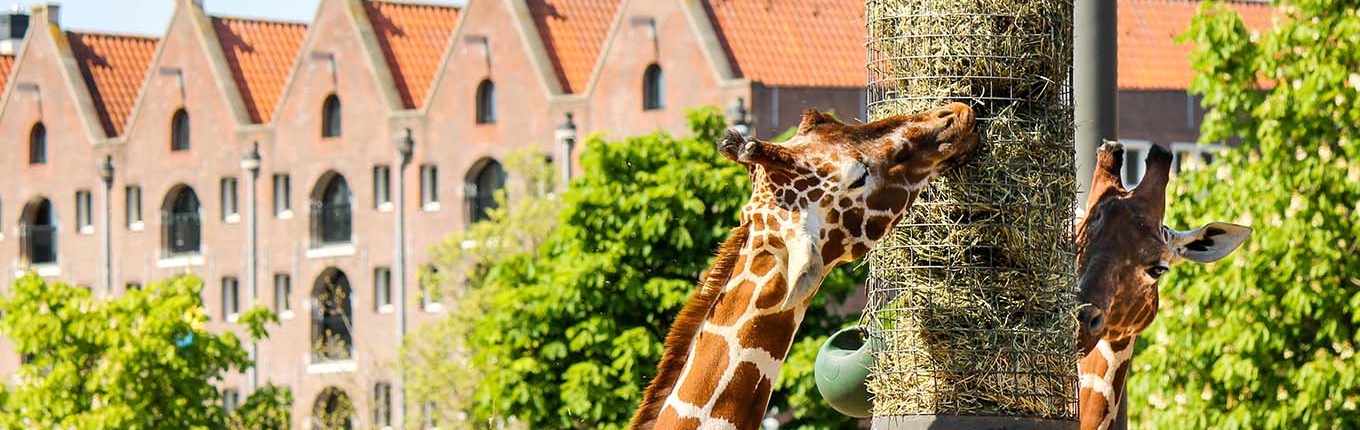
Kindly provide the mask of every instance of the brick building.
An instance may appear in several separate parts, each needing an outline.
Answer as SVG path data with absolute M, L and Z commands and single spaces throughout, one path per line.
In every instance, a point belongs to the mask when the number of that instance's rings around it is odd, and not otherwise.
M 208 15 L 199 0 L 168 0 L 176 9 L 162 36 L 150 37 L 63 30 L 55 4 L 7 17 L 11 27 L 0 58 L 0 146 L 0 244 L 0 283 L 6 287 L 25 270 L 90 287 L 99 295 L 117 295 L 140 284 L 182 273 L 195 273 L 207 281 L 204 296 L 215 330 L 235 330 L 234 314 L 256 302 L 273 306 L 284 319 L 258 349 L 258 378 L 293 388 L 295 426 L 306 426 L 314 405 L 330 396 L 347 395 L 359 410 L 354 423 L 365 429 L 401 419 L 390 407 L 398 384 L 390 367 L 400 333 L 439 318 L 444 305 L 420 297 L 415 274 L 442 236 L 475 220 L 505 178 L 497 160 L 525 145 L 539 145 L 561 161 L 572 156 L 558 127 L 570 118 L 578 136 L 604 131 L 616 136 L 686 128 L 683 110 L 708 104 L 746 113 L 744 122 L 759 136 L 771 136 L 795 124 L 802 108 L 835 109 L 843 118 L 863 118 L 864 90 L 863 5 L 859 0 L 799 0 L 776 3 L 750 0 L 471 0 L 461 7 L 369 0 L 323 0 L 308 24 Z M 1195 2 L 1123 0 L 1121 4 L 1121 135 L 1163 144 L 1194 141 L 1199 112 L 1184 90 L 1190 77 L 1184 54 L 1169 38 L 1186 25 Z M 230 375 L 222 386 L 243 400 L 252 375 Z M 0 340 L 0 374 L 15 368 L 21 359 Z M 1263 6 L 1238 5 L 1261 24 L 1269 14 Z M 346 341 L 338 344 L 316 338 L 327 330 Z

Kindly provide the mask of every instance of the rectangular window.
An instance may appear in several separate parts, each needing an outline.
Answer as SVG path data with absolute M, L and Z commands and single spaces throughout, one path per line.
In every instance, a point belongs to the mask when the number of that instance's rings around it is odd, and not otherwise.
M 419 282 L 420 288 L 420 302 L 422 310 L 429 312 L 438 312 L 442 310 L 442 306 L 439 287 L 439 271 L 438 267 L 432 264 L 427 264 L 422 267 L 421 278 Z
M 381 209 L 386 205 L 391 205 L 391 196 L 390 167 L 386 165 L 378 165 L 373 167 L 374 201 L 375 207 Z
M 76 193 L 76 223 L 80 232 L 85 233 L 93 231 L 91 196 L 90 190 L 78 190 Z
M 222 393 L 224 412 L 229 415 L 236 410 L 240 403 L 240 395 L 238 390 L 234 389 L 224 389 Z
M 220 182 L 221 203 L 222 211 L 222 219 L 227 222 L 231 222 L 236 221 L 239 217 L 237 186 L 237 178 L 233 177 L 223 177 Z
M 420 184 L 422 200 L 422 205 L 428 210 L 432 210 L 436 209 L 439 202 L 438 193 L 438 173 L 437 166 L 427 164 L 421 166 L 420 170 L 421 174 Z
M 374 297 L 378 312 L 391 311 L 392 299 L 392 281 L 391 270 L 387 267 L 378 267 L 374 269 Z
M 391 408 L 392 398 L 391 400 L 392 389 L 391 384 L 386 382 L 377 382 L 374 387 L 374 422 L 377 428 L 390 428 L 391 424 Z
M 273 190 L 274 198 L 273 202 L 275 216 L 281 216 L 291 213 L 290 178 L 289 174 L 274 174 L 273 179 Z
M 141 202 L 141 188 L 137 185 L 130 185 L 125 187 L 125 214 L 126 224 L 129 229 L 139 229 L 143 222 Z
M 286 312 L 291 312 L 290 296 L 291 294 L 291 278 L 289 274 L 282 273 L 274 274 L 274 288 L 275 312 L 281 315 Z
M 235 317 L 239 314 L 239 280 L 235 277 L 230 276 L 222 278 L 222 313 L 225 319 L 231 319 Z

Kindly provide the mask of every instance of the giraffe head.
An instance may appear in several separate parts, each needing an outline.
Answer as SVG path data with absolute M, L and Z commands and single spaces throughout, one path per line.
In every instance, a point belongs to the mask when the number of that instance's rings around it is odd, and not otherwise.
M 772 230 L 789 250 L 792 261 L 806 265 L 802 274 L 822 274 L 836 265 L 856 259 L 867 253 L 874 243 L 889 231 L 929 180 L 970 153 L 979 143 L 973 110 L 960 102 L 915 115 L 900 115 L 861 125 L 845 125 L 831 116 L 811 109 L 804 112 L 796 135 L 786 142 L 774 143 L 745 138 L 731 130 L 718 144 L 722 154 L 748 168 L 753 185 L 753 196 L 742 212 L 742 221 L 757 231 Z M 814 291 L 800 277 L 789 300 L 808 298 Z
M 1126 191 L 1121 179 L 1124 151 L 1121 144 L 1107 141 L 1098 151 L 1096 168 L 1088 201 L 1088 211 L 1077 230 L 1079 250 L 1077 261 L 1079 300 L 1085 306 L 1078 315 L 1080 332 L 1078 343 L 1084 356 L 1102 339 L 1113 341 L 1128 339 L 1146 329 L 1154 319 L 1158 304 L 1158 278 L 1167 272 L 1170 265 L 1186 260 L 1204 263 L 1216 261 L 1232 252 L 1252 234 L 1249 227 L 1229 223 L 1213 222 L 1190 231 L 1177 231 L 1163 225 L 1167 187 L 1173 154 L 1153 144 L 1146 159 L 1145 176 L 1135 188 Z

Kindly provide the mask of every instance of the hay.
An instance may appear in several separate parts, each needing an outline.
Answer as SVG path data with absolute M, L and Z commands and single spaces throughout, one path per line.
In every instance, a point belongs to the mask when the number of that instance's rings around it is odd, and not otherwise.
M 999 415 L 1074 420 L 1076 383 L 1074 248 L 1070 232 L 1076 191 L 1070 89 L 1072 0 L 867 0 L 870 118 L 925 110 L 955 100 L 968 102 L 977 110 L 984 143 L 978 154 L 967 164 L 936 180 L 918 199 L 908 216 L 870 254 L 869 304 L 862 321 L 881 349 L 875 352 L 876 365 L 869 384 L 876 418 L 906 415 Z

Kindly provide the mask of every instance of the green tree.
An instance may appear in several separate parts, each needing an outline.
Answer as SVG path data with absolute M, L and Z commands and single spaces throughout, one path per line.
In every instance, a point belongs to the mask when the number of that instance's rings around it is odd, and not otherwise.
M 412 404 L 434 403 L 439 406 L 439 422 L 456 425 L 467 422 L 458 417 L 472 411 L 472 396 L 484 374 L 470 364 L 466 340 L 478 323 L 491 309 L 491 294 L 496 289 L 483 286 L 489 271 L 500 270 L 499 262 L 533 251 L 543 244 L 554 229 L 562 204 L 556 189 L 556 173 L 541 150 L 530 147 L 510 153 L 504 163 L 509 181 L 505 190 L 498 191 L 495 196 L 496 206 L 487 212 L 487 219 L 472 224 L 468 229 L 452 233 L 433 249 L 432 270 L 425 270 L 421 277 L 422 293 L 435 295 L 450 294 L 457 296 L 453 310 L 438 321 L 415 329 L 403 343 L 399 356 L 399 366 L 405 377 L 407 393 Z M 420 426 L 419 420 L 407 420 L 410 426 Z
M 726 124 L 713 108 L 689 113 L 693 136 L 676 137 L 660 132 L 609 143 L 598 135 L 587 138 L 581 164 L 584 172 L 563 195 L 564 208 L 544 245 L 531 252 L 508 255 L 489 264 L 480 288 L 486 290 L 488 303 L 469 340 L 473 363 L 482 379 L 475 394 L 475 415 L 480 420 L 512 416 L 535 428 L 623 428 L 636 407 L 662 353 L 662 339 L 688 297 L 701 271 L 711 262 L 715 249 L 737 222 L 738 211 L 750 192 L 745 169 L 720 157 L 714 146 Z M 781 380 L 775 402 L 787 410 L 790 399 L 798 402 L 796 410 L 830 410 L 814 395 L 806 342 L 800 343 L 784 372 L 799 378 Z M 845 318 L 827 316 L 826 300 L 844 300 L 856 283 L 840 270 L 829 278 L 805 320 L 801 337 L 823 336 L 842 325 Z M 840 428 L 850 421 L 834 412 L 823 413 L 807 425 Z
M 1360 364 L 1355 357 L 1360 308 L 1360 204 L 1360 142 L 1356 142 L 1360 112 L 1354 105 L 1360 97 L 1360 1 L 1296 0 L 1279 2 L 1276 25 L 1253 36 L 1231 10 L 1218 3 L 1205 3 L 1181 40 L 1196 43 L 1191 59 L 1197 74 L 1190 91 L 1203 96 L 1207 111 L 1201 139 L 1210 142 L 1240 139 L 1242 145 L 1208 168 L 1179 176 L 1169 198 L 1168 225 L 1181 228 L 1221 220 L 1253 225 L 1256 233 L 1232 258 L 1212 265 L 1181 265 L 1164 279 L 1159 320 L 1141 339 L 1130 385 L 1132 422 L 1150 428 L 1244 428 L 1311 429 L 1354 428 L 1360 420 Z
M 0 301 L 0 330 L 27 359 L 17 372 L 14 385 L 0 396 L 0 428 L 71 428 L 90 429 L 113 428 L 225 428 L 227 421 L 218 389 L 212 384 L 228 371 L 242 371 L 251 365 L 240 340 L 232 333 L 214 334 L 205 330 L 207 316 L 199 296 L 203 283 L 192 276 L 157 282 L 114 299 L 95 299 L 89 290 L 58 282 L 48 283 L 30 274 L 16 280 L 9 295 Z M 264 336 L 264 324 L 277 321 L 270 311 L 256 307 L 241 317 L 251 335 Z M 246 409 L 261 409 L 269 406 L 248 403 Z

